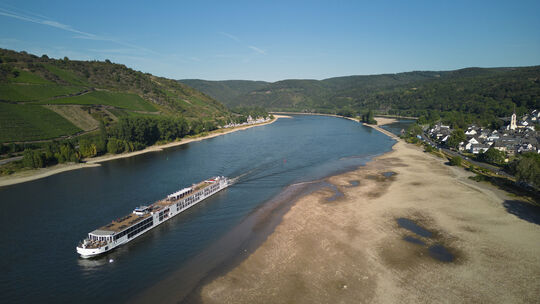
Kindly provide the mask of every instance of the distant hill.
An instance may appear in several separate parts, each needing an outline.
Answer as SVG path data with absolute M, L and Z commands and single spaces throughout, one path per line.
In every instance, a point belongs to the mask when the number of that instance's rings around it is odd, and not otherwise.
M 190 83 L 193 87 L 213 96 L 230 107 L 243 106 L 258 106 L 275 111 L 284 111 L 356 114 L 371 109 L 379 113 L 398 114 L 412 116 L 428 115 L 432 112 L 448 113 L 455 112 L 469 120 L 474 119 L 484 122 L 492 121 L 497 117 L 510 115 L 515 107 L 519 113 L 540 107 L 540 66 L 512 68 L 470 68 L 451 71 L 418 71 L 394 74 L 338 77 L 321 80 L 284 80 L 272 83 L 256 83 L 260 87 L 246 92 L 250 82 L 242 82 L 242 90 L 236 90 L 229 85 L 227 95 L 235 98 L 219 98 L 219 88 L 223 82 L 209 82 L 199 81 Z
M 112 125 L 121 116 L 180 116 L 189 119 L 213 120 L 230 116 L 228 110 L 218 101 L 188 86 L 176 81 L 133 70 L 121 64 L 116 64 L 109 61 L 74 61 L 67 58 L 61 60 L 48 58 L 45 54 L 40 57 L 23 52 L 0 49 L 0 142 L 40 140 L 76 134 L 97 129 L 100 120 Z
M 179 82 L 194 88 L 227 105 L 234 105 L 237 101 L 238 97 L 249 92 L 261 89 L 270 84 L 269 82 L 260 81 L 238 80 L 212 81 L 196 79 L 186 79 L 182 80 L 179 80 Z

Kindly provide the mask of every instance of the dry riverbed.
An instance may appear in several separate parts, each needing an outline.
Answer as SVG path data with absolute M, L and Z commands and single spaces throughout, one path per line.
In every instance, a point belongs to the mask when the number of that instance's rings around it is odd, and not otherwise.
M 335 195 L 331 189 L 325 188 L 299 199 L 264 243 L 236 267 L 201 288 L 200 300 L 205 303 L 536 303 L 540 297 L 540 211 L 489 185 L 477 183 L 466 178 L 469 173 L 461 169 L 447 166 L 442 160 L 423 152 L 420 148 L 399 141 L 392 151 L 353 171 L 326 179 L 344 194 L 333 201 L 327 199 Z

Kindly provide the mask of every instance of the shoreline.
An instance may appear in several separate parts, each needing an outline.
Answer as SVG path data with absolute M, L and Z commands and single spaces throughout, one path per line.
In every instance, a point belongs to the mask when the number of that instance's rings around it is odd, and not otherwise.
M 490 185 L 468 180 L 469 172 L 445 165 L 442 160 L 398 139 L 390 151 L 374 158 L 364 166 L 352 171 L 326 178 L 345 195 L 338 202 L 328 203 L 327 199 L 332 196 L 332 190 L 323 189 L 299 198 L 283 216 L 275 229 L 258 248 L 226 272 L 203 283 L 196 291 L 199 303 L 239 303 L 292 301 L 298 303 L 357 302 L 395 303 L 397 298 L 404 303 L 432 303 L 444 298 L 451 302 L 532 302 L 540 296 L 540 287 L 527 288 L 527 277 L 535 277 L 540 271 L 539 243 L 534 241 L 540 233 L 540 219 L 529 219 L 523 214 L 517 199 Z M 423 237 L 399 225 L 397 219 L 406 219 L 418 224 L 432 233 L 431 237 Z M 437 260 L 432 248 L 442 248 L 453 257 L 451 261 Z M 364 124 L 397 140 L 395 135 L 381 128 L 382 122 L 377 126 Z
M 154 300 L 164 303 L 200 303 L 199 294 L 205 285 L 209 284 L 215 279 L 228 273 L 242 263 L 245 259 L 256 251 L 275 230 L 281 223 L 285 214 L 303 197 L 323 189 L 323 191 L 338 191 L 333 193 L 339 197 L 340 192 L 327 183 L 327 179 L 354 171 L 356 169 L 349 169 L 318 180 L 289 185 L 280 193 L 256 209 L 240 223 L 215 243 L 202 252 L 186 265 L 141 292 L 128 301 L 135 303 L 143 303 Z M 186 274 L 197 277 L 196 281 L 176 288 L 176 283 Z M 382 125 L 393 123 L 397 121 L 396 119 L 383 118 L 378 122 Z M 319 116 L 332 116 L 338 118 L 343 118 L 359 122 L 357 119 L 333 115 L 322 114 Z M 374 157 L 370 162 L 391 152 L 391 150 Z M 381 129 L 383 133 L 388 132 L 389 136 L 398 139 L 393 134 L 385 130 Z M 176 290 L 172 293 L 163 293 L 164 290 Z M 213 252 L 220 252 L 219 256 L 213 256 Z M 253 232 L 247 235 L 245 231 Z M 204 265 L 202 269 L 196 267 Z M 372 125 L 362 124 L 368 127 Z M 240 239 L 239 235 L 244 235 Z
M 271 113 L 289 115 L 297 115 L 295 114 L 303 115 L 327 115 L 339 117 L 344 117 L 336 114 L 314 113 L 300 112 L 299 112 L 277 111 L 272 111 L 268 113 Z M 386 114 L 378 114 L 374 116 L 380 118 L 389 118 L 401 120 L 417 120 L 418 118 L 419 117 L 405 116 Z
M 389 116 L 374 116 L 379 125 L 374 125 L 361 122 L 358 118 L 343 116 L 335 114 L 313 113 L 307 113 L 285 112 L 269 112 L 278 115 L 303 115 L 324 116 L 333 117 L 346 119 L 361 123 L 366 126 L 373 128 L 395 139 L 399 138 L 392 133 L 379 127 L 381 126 L 397 122 L 400 120 L 407 120 L 411 119 L 412 120 L 417 118 L 405 117 L 393 116 L 387 115 Z
M 147 147 L 143 150 L 120 154 L 112 155 L 105 155 L 88 159 L 83 159 L 84 163 L 78 163 L 60 164 L 49 167 L 18 172 L 11 175 L 0 177 L 0 187 L 13 185 L 43 178 L 67 171 L 96 167 L 100 166 L 100 163 L 113 160 L 131 157 L 151 152 L 157 152 L 165 149 L 203 140 L 255 127 L 271 124 L 281 118 L 290 118 L 290 116 L 283 115 L 274 115 L 274 119 L 267 122 L 228 129 L 219 129 L 211 132 L 205 136 L 190 138 L 184 138 L 181 140 L 168 143 L 161 145 L 155 145 Z

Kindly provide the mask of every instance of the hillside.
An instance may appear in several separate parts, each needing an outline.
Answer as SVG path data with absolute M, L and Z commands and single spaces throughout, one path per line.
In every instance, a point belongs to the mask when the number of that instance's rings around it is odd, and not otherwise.
M 249 92 L 261 89 L 270 84 L 270 83 L 262 81 L 235 80 L 217 81 L 212 81 L 196 79 L 184 79 L 178 81 L 180 82 L 194 88 L 227 105 L 234 105 L 237 101 L 238 97 Z
M 0 142 L 31 141 L 57 138 L 97 130 L 101 120 L 107 125 L 113 124 L 121 117 L 143 116 L 162 117 L 182 117 L 188 120 L 214 120 L 229 117 L 229 112 L 223 105 L 210 97 L 188 86 L 172 80 L 133 70 L 123 65 L 110 62 L 88 61 L 76 61 L 65 58 L 61 60 L 48 58 L 45 54 L 40 57 L 27 53 L 0 49 Z
M 286 80 L 270 83 L 248 92 L 227 93 L 231 95 L 237 94 L 234 99 L 222 99 L 213 91 L 217 99 L 231 107 L 242 106 L 261 106 L 268 110 L 352 114 L 371 109 L 380 113 L 397 114 L 411 116 L 430 115 L 433 111 L 444 115 L 463 115 L 460 119 L 491 123 L 498 117 L 510 115 L 515 107 L 519 114 L 531 109 L 540 108 L 540 66 L 516 68 L 470 68 L 452 71 L 421 71 L 393 74 L 339 77 L 322 80 Z M 207 86 L 197 83 L 191 83 L 194 87 L 210 95 Z M 220 82 L 211 82 L 212 88 L 219 87 Z M 244 83 L 245 89 L 250 85 Z

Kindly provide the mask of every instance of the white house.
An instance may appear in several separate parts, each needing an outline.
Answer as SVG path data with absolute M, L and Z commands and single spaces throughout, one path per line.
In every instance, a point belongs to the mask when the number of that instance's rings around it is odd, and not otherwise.
M 465 135 L 476 135 L 476 130 L 472 128 L 469 128 L 465 133 Z
M 500 137 L 497 131 L 493 131 L 486 139 L 489 141 L 497 141 Z
M 482 153 L 488 150 L 490 146 L 489 145 L 481 144 L 473 144 L 470 150 L 469 151 L 474 154 L 478 154 L 482 152 Z
M 469 142 L 467 143 L 474 144 L 479 144 L 479 141 L 474 137 L 473 137 L 467 141 Z

